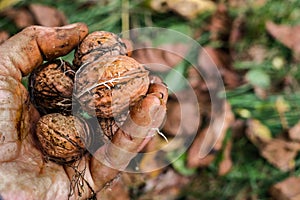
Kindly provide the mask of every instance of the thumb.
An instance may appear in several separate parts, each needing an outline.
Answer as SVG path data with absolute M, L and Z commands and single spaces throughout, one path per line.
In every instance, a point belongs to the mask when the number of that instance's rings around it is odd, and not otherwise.
M 0 46 L 0 75 L 9 76 L 13 77 L 18 80 L 21 80 L 22 75 L 26 75 L 32 71 L 36 67 L 42 63 L 44 59 L 49 60 L 64 55 L 68 53 L 77 46 L 80 41 L 88 34 L 88 29 L 86 25 L 82 23 L 77 23 L 61 27 L 53 27 L 31 26 L 26 28 L 22 31 L 9 39 Z
M 88 33 L 88 29 L 86 25 L 81 23 L 77 23 L 66 26 L 53 28 L 37 26 L 32 26 L 25 29 L 21 32 L 12 37 L 0 46 L 0 120 L 0 162 L 12 160 L 23 154 L 21 151 L 21 144 L 24 144 L 24 140 L 30 133 L 33 116 L 33 109 L 30 104 L 27 91 L 20 82 L 23 75 L 30 73 L 33 69 L 42 63 L 44 58 L 49 59 L 64 55 L 71 51 Z

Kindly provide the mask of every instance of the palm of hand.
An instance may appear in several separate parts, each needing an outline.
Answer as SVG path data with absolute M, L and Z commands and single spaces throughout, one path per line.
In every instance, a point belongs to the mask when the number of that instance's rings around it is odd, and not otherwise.
M 36 122 L 39 117 L 38 113 L 30 103 L 27 91 L 21 83 L 22 75 L 26 75 L 43 62 L 43 58 L 50 59 L 69 53 L 87 34 L 88 30 L 84 24 L 78 23 L 60 28 L 32 27 L 26 29 L 10 39 L 0 46 L 0 119 L 0 194 L 3 199 L 86 199 L 92 196 L 92 193 L 101 191 L 107 182 L 111 181 L 119 172 L 119 170 L 124 169 L 133 157 L 141 148 L 145 143 L 145 138 L 152 128 L 159 127 L 163 120 L 166 110 L 165 105 L 167 96 L 166 87 L 159 83 L 155 83 L 150 86 L 152 90 L 142 102 L 135 108 L 131 109 L 131 118 L 125 122 L 124 126 L 115 133 L 112 143 L 105 145 L 98 149 L 92 158 L 88 156 L 82 158 L 77 164 L 78 170 L 87 169 L 83 178 L 90 184 L 82 184 L 80 189 L 72 191 L 70 187 L 71 181 L 74 176 L 74 170 L 51 162 L 44 162 L 43 155 L 35 146 L 35 139 L 32 133 L 32 125 Z M 71 192 L 75 192 L 72 196 L 68 196 Z M 161 100 L 160 93 L 164 94 Z

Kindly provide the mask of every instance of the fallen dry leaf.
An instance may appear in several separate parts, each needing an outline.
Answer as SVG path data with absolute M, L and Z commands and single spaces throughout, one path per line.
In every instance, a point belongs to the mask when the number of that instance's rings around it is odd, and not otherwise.
M 299 200 L 300 198 L 300 178 L 298 177 L 290 177 L 274 185 L 270 188 L 270 193 L 274 200 Z
M 167 117 L 165 123 L 163 127 L 163 132 L 169 135 L 175 136 L 179 134 L 188 135 L 195 134 L 200 126 L 201 121 L 201 117 L 199 114 L 199 107 L 191 97 L 193 92 L 192 90 L 182 90 L 184 91 L 177 92 L 176 95 L 170 95 L 167 104 Z
M 10 19 L 14 22 L 19 29 L 22 29 L 31 25 L 37 25 L 48 26 L 52 27 L 66 25 L 67 23 L 66 16 L 65 18 L 64 14 L 55 8 L 52 7 L 39 4 L 31 4 L 28 6 L 26 6 L 18 8 L 14 8 L 8 9 L 2 12 L 1 15 Z
M 154 48 L 153 47 L 149 47 L 150 45 L 145 44 L 144 46 L 138 47 L 132 53 L 132 57 L 138 61 L 139 62 L 146 65 L 151 71 L 158 72 L 165 72 L 171 69 L 178 64 L 183 60 L 185 55 L 187 54 L 189 49 L 188 45 L 181 43 L 173 44 L 164 44 Z
M 189 149 L 188 154 L 187 162 L 187 166 L 191 168 L 201 167 L 205 167 L 211 164 L 214 160 L 216 155 L 215 155 L 217 151 L 214 149 L 209 151 L 211 152 L 203 158 L 200 158 L 199 152 L 205 137 L 209 134 L 208 132 L 208 128 L 206 128 L 204 129 L 198 133 L 193 142 L 193 143 Z M 209 139 L 213 140 L 213 137 L 209 137 Z
M 266 23 L 266 28 L 269 34 L 271 35 L 280 42 L 284 45 L 292 50 L 295 55 L 295 58 L 298 59 L 300 58 L 300 25 L 293 26 L 285 25 L 278 25 L 270 21 L 269 21 L 267 22 Z
M 126 200 L 130 200 L 129 189 L 129 187 L 125 184 L 123 180 L 122 175 L 119 175 L 119 177 L 112 181 L 112 182 L 99 192 L 97 194 L 97 199 L 106 200 L 120 200 L 118 199 Z
M 62 26 L 67 24 L 67 20 L 65 16 L 62 12 L 57 9 L 52 7 L 39 4 L 31 4 L 30 6 L 29 4 L 29 9 L 33 16 L 37 24 L 44 26 L 54 27 L 57 26 Z
M 206 46 L 199 52 L 198 61 L 201 73 L 205 76 L 203 77 L 209 77 L 209 79 L 205 81 L 209 90 L 212 90 L 218 86 L 216 86 L 217 74 L 214 72 L 216 71 L 215 67 L 217 67 L 222 76 L 223 79 L 225 84 L 228 88 L 234 88 L 242 84 L 242 80 L 240 76 L 237 72 L 232 69 L 232 61 L 228 51 L 225 51 L 221 49 L 216 49 L 212 47 Z
M 210 116 L 212 108 L 211 107 L 211 96 L 208 90 L 207 84 L 207 80 L 206 83 L 203 78 L 197 69 L 193 67 L 189 67 L 187 71 L 187 78 L 192 88 L 193 88 L 198 100 L 198 104 L 200 109 L 200 112 L 201 116 Z
M 261 155 L 271 164 L 279 169 L 283 171 L 288 171 L 294 169 L 295 165 L 295 159 L 297 155 L 300 148 L 300 144 L 283 140 L 284 139 L 273 139 L 260 149 Z
M 161 174 L 164 169 L 161 167 L 167 165 L 165 158 L 164 160 L 165 155 L 165 151 L 159 151 L 166 145 L 167 145 L 166 141 L 159 135 L 157 134 L 150 140 L 144 149 L 144 152 L 148 152 L 144 154 L 140 162 L 139 169 L 141 172 L 145 173 L 145 176 L 152 178 L 154 178 Z
M 249 139 L 258 149 L 262 157 L 263 157 L 271 164 L 277 168 L 283 171 L 287 171 L 292 170 L 295 166 L 295 162 L 294 160 L 297 155 L 300 148 L 300 143 L 288 140 L 282 137 L 273 138 L 269 129 L 258 120 L 249 120 L 247 129 L 246 134 Z
M 230 52 L 233 58 L 236 58 L 237 54 L 234 50 L 234 48 L 235 44 L 241 40 L 243 38 L 245 30 L 245 24 L 246 20 L 244 16 L 239 16 L 233 20 L 229 37 L 229 45 L 231 49 Z
M 229 40 L 230 33 L 231 31 L 232 21 L 228 13 L 228 10 L 225 4 L 223 3 L 219 3 L 216 11 L 212 17 L 209 29 L 211 35 L 210 36 L 211 41 L 215 41 L 228 42 Z
M 195 18 L 200 14 L 204 12 L 210 11 L 214 11 L 216 9 L 216 5 L 213 1 L 207 0 L 167 0 L 167 5 L 169 8 L 171 10 L 177 13 L 185 18 L 190 20 Z
M 150 8 L 158 12 L 163 13 L 167 12 L 172 11 L 189 20 L 191 20 L 195 18 L 200 14 L 204 12 L 210 11 L 214 11 L 216 8 L 216 3 L 210 0 L 149 0 L 149 4 Z
M 21 8 L 15 9 L 17 8 L 13 8 L 6 10 L 0 14 L 8 18 L 14 22 L 17 28 L 22 29 L 29 26 L 34 24 L 34 19 L 30 12 L 27 8 Z
M 246 134 L 248 138 L 253 144 L 259 148 L 260 148 L 264 145 L 272 140 L 272 136 L 271 132 L 268 127 L 261 122 L 261 121 L 254 119 L 249 119 L 247 122 L 247 126 Z
M 298 123 L 291 128 L 290 129 L 288 132 L 289 138 L 294 141 L 299 142 L 300 142 L 300 120 Z
M 264 6 L 267 1 L 268 0 L 228 0 L 228 2 L 230 6 L 230 7 L 234 8 L 238 8 L 242 9 L 247 8 L 258 8 Z
M 268 50 L 262 45 L 260 45 L 256 44 L 256 45 L 251 46 L 247 52 L 249 56 L 249 60 L 258 64 L 262 63 L 265 60 L 267 56 L 267 52 Z
M 180 193 L 181 192 L 181 188 L 186 185 L 189 181 L 189 179 L 188 178 L 178 174 L 172 168 L 168 168 L 166 172 L 157 177 L 153 179 L 148 179 L 145 183 L 145 185 L 143 189 L 142 194 L 138 199 L 139 200 L 167 200 L 176 199 Z
M 0 31 L 0 44 L 1 44 L 9 38 L 9 34 L 5 31 Z
M 231 168 L 232 168 L 233 164 L 231 157 L 232 144 L 232 140 L 231 140 L 227 141 L 227 142 L 223 152 L 221 153 L 223 153 L 223 157 L 220 163 L 219 162 L 218 174 L 221 176 L 223 176 L 230 172 Z
M 207 127 L 200 131 L 194 140 L 188 152 L 187 165 L 191 168 L 208 166 L 214 159 L 216 155 L 215 153 L 221 150 L 224 138 L 229 127 L 233 124 L 234 120 L 234 116 L 231 110 L 230 105 L 226 102 L 224 102 L 223 105 L 218 113 L 214 113 L 211 117 L 212 117 L 211 122 L 212 120 L 211 126 Z
M 168 11 L 169 11 L 169 6 L 168 8 L 167 0 L 150 0 L 149 3 L 150 8 L 157 12 L 164 13 Z
M 246 124 L 245 120 L 240 119 L 236 119 L 233 123 L 231 127 L 232 137 L 235 138 L 240 139 L 245 137 Z

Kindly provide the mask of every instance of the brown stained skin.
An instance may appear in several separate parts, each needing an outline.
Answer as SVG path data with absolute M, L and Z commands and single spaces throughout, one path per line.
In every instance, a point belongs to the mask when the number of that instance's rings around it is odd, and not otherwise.
M 150 87 L 149 91 L 158 91 L 163 94 L 165 98 L 163 100 L 154 93 L 148 93 L 147 96 L 138 103 L 131 109 L 130 115 L 119 130 L 115 133 L 111 142 L 103 146 L 96 152 L 94 156 L 97 159 L 93 159 L 91 163 L 91 172 L 93 177 L 99 177 L 93 180 L 97 186 L 96 191 L 101 190 L 105 183 L 109 182 L 120 172 L 118 171 L 125 168 L 131 160 L 142 147 L 144 141 L 153 128 L 159 127 L 163 121 L 166 113 L 166 102 L 168 94 L 166 87 L 161 83 L 152 83 Z
M 28 93 L 21 83 L 21 79 L 22 75 L 26 75 L 43 62 L 43 56 L 52 59 L 54 55 L 58 56 L 63 55 L 71 51 L 87 34 L 88 30 L 86 25 L 79 23 L 60 28 L 50 28 L 34 26 L 25 29 L 5 42 L 0 47 L 0 117 L 1 115 L 0 128 L 1 132 L 5 139 L 0 142 L 0 175 L 1 179 L 0 186 L 0 193 L 3 199 L 67 199 L 69 183 L 67 175 L 62 167 L 53 163 L 44 163 L 42 153 L 33 145 L 34 139 L 31 134 L 31 127 L 38 117 L 36 110 L 30 105 Z M 57 36 L 56 32 L 62 32 L 63 29 L 67 37 L 62 40 Z M 68 43 L 63 49 L 60 45 Z M 45 35 L 47 35 L 47 40 L 44 39 Z
M 0 145 L 0 190 L 1 198 L 5 200 L 16 199 L 32 200 L 39 199 L 67 199 L 70 192 L 70 180 L 73 180 L 74 170 L 69 167 L 63 168 L 62 166 L 50 161 L 44 162 L 43 155 L 36 147 L 36 138 L 33 137 L 32 131 L 32 127 L 39 117 L 37 112 L 29 102 L 28 93 L 20 82 L 22 75 L 26 75 L 39 65 L 41 64 L 44 58 L 51 59 L 66 54 L 76 47 L 81 40 L 87 35 L 88 31 L 87 26 L 81 23 L 79 23 L 59 28 L 51 28 L 34 26 L 25 29 L 11 38 L 0 46 L 0 114 L 1 118 L 0 123 L 0 130 L 1 134 Z M 85 199 L 91 196 L 90 186 L 96 191 L 103 189 L 104 185 L 112 179 L 127 165 L 132 157 L 139 151 L 140 147 L 143 143 L 144 139 L 149 133 L 151 129 L 159 127 L 162 122 L 165 115 L 165 104 L 157 94 L 161 92 L 164 93 L 165 89 L 148 95 L 138 104 L 139 106 L 131 111 L 131 118 L 127 120 L 114 136 L 110 145 L 106 145 L 97 150 L 95 156 L 91 158 L 87 156 L 83 157 L 79 162 L 77 168 L 81 171 L 86 168 L 84 179 L 88 181 L 90 187 L 84 184 L 81 197 L 76 192 L 69 199 Z M 146 124 L 142 123 L 144 117 L 148 119 Z M 103 162 L 99 162 L 98 158 L 103 158 Z

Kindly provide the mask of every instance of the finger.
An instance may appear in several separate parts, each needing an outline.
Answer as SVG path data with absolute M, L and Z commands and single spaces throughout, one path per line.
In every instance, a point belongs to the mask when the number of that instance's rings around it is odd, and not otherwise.
M 165 101 L 161 101 L 160 96 L 150 93 L 142 101 L 134 106 L 130 111 L 130 117 L 126 120 L 124 124 L 115 134 L 111 142 L 103 146 L 96 152 L 91 160 L 91 174 L 98 191 L 104 187 L 104 185 L 114 179 L 119 172 L 125 169 L 131 160 L 137 153 L 151 129 L 159 127 L 163 121 L 166 113 L 166 108 Z M 153 91 L 160 92 L 167 96 L 167 88 L 162 84 L 151 84 L 149 91 Z
M 26 75 L 32 71 L 36 67 L 42 63 L 44 59 L 49 60 L 60 56 L 65 55 L 75 48 L 78 44 L 88 33 L 88 29 L 86 25 L 82 23 L 73 24 L 61 27 L 53 27 L 31 26 L 25 29 L 19 33 L 9 39 L 0 46 L 0 75 L 11 76 L 19 80 L 21 79 L 21 74 Z
M 24 75 L 30 72 L 35 67 L 42 63 L 43 57 L 50 58 L 62 55 L 72 50 L 87 33 L 87 27 L 83 24 L 79 23 L 59 28 L 50 28 L 37 26 L 33 26 L 25 29 L 11 38 L 0 46 L 0 124 L 0 162 L 8 161 L 16 158 L 24 152 L 20 152 L 21 146 L 21 141 L 24 145 L 24 139 L 29 142 L 30 138 L 28 136 L 31 129 L 34 110 L 31 106 L 28 96 L 28 93 L 20 81 L 23 73 Z

